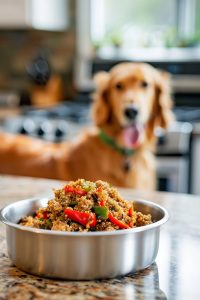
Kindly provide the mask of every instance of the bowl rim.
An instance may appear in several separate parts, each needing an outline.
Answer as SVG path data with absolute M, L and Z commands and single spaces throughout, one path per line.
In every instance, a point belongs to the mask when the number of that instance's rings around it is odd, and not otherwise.
M 128 229 L 124 229 L 109 231 L 82 232 L 71 232 L 51 230 L 34 228 L 32 227 L 28 227 L 9 221 L 5 216 L 6 212 L 13 206 L 17 206 L 24 202 L 34 202 L 40 200 L 46 201 L 51 200 L 49 196 L 46 197 L 35 197 L 17 201 L 7 205 L 3 207 L 0 211 L 0 221 L 5 224 L 9 226 L 22 231 L 31 232 L 37 234 L 60 236 L 81 237 L 79 236 L 85 237 L 85 236 L 89 237 L 94 236 L 114 236 L 124 234 L 128 234 L 145 231 L 153 229 L 162 225 L 167 222 L 169 218 L 169 214 L 167 210 L 162 206 L 152 201 L 147 200 L 139 198 L 134 198 L 134 200 L 130 199 L 126 200 L 135 202 L 145 204 L 151 207 L 158 209 L 163 213 L 163 217 L 160 220 L 150 224 Z

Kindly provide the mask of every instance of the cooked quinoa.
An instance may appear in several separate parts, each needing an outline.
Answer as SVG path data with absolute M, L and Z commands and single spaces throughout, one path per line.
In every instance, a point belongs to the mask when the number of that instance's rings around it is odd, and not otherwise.
M 133 202 L 124 200 L 119 194 L 117 190 L 111 186 L 106 182 L 99 180 L 95 182 L 87 181 L 83 179 L 79 179 L 75 181 L 68 182 L 63 188 L 54 190 L 54 199 L 48 201 L 47 207 L 39 208 L 33 216 L 27 216 L 20 220 L 21 225 L 43 229 L 65 231 L 81 231 L 108 231 L 131 228 L 146 225 L 152 223 L 151 214 L 145 215 L 140 212 L 134 211 Z

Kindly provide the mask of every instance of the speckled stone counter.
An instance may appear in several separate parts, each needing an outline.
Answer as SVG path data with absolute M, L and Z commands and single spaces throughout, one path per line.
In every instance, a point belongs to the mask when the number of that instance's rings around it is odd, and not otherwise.
M 162 227 L 159 252 L 157 257 L 155 263 L 145 270 L 125 277 L 110 280 L 88 281 L 61 281 L 41 278 L 27 274 L 17 269 L 12 263 L 7 255 L 5 233 L 5 226 L 0 223 L 0 300 L 5 299 L 27 300 L 40 299 L 90 300 L 99 299 L 111 300 L 112 299 L 128 299 L 132 300 L 137 299 L 192 299 L 190 300 L 200 299 L 200 270 L 199 266 L 200 258 L 200 197 L 162 193 L 143 193 L 125 189 L 120 190 L 124 196 L 142 197 L 148 200 L 151 200 L 164 206 L 170 212 L 170 219 L 167 224 Z M 61 182 L 50 180 L 2 176 L 0 179 L 0 208 L 8 203 L 29 197 L 47 194 L 54 187 L 60 186 Z

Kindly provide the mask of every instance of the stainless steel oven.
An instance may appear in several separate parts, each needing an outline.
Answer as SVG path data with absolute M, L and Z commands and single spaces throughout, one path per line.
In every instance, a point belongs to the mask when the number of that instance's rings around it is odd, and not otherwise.
M 173 124 L 169 131 L 165 135 L 162 131 L 157 133 L 158 135 L 157 158 L 157 189 L 163 191 L 186 193 L 190 192 L 190 179 L 191 161 L 190 157 L 191 149 L 191 141 L 192 125 L 189 123 L 177 123 L 179 122 Z
M 166 191 L 182 193 L 188 193 L 189 191 L 189 159 L 184 157 L 171 157 L 165 156 L 167 157 L 158 158 L 157 161 L 157 189 L 161 191 Z

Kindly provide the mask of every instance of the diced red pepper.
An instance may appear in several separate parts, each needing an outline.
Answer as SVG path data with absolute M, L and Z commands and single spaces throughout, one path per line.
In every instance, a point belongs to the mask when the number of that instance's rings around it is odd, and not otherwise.
M 100 204 L 99 202 L 100 206 L 105 206 L 105 200 L 100 200 Z
M 42 213 L 37 213 L 37 218 L 42 219 L 43 219 L 47 220 L 48 218 L 48 213 L 49 212 L 45 211 Z
M 127 229 L 131 227 L 129 226 L 116 218 L 111 214 L 113 213 L 109 213 L 108 216 L 111 222 L 112 223 L 122 229 Z
M 83 189 L 79 188 L 76 188 L 72 186 L 66 186 L 64 187 L 65 193 L 73 193 L 78 195 L 83 196 L 87 194 L 87 191 Z
M 46 221 L 48 218 L 48 213 L 49 212 L 45 211 L 43 213 L 43 217 Z
M 72 186 L 65 186 L 64 189 L 66 193 L 73 193 L 75 190 L 76 189 Z
M 96 190 L 96 192 L 102 192 L 103 188 L 102 190 L 102 186 L 99 186 Z
M 93 213 L 89 213 L 81 212 L 68 208 L 64 210 L 64 212 L 71 220 L 79 223 L 84 226 L 89 228 L 91 227 L 95 227 L 97 223 L 96 219 L 96 215 Z
M 87 194 L 87 193 L 84 189 L 78 188 L 76 189 L 75 190 L 75 194 L 77 194 L 81 196 L 83 196 Z
M 37 213 L 37 216 L 36 217 L 40 219 L 41 218 L 43 218 L 43 214 L 41 213 Z
M 134 213 L 132 205 L 129 210 L 128 216 L 129 215 L 131 218 L 133 215 L 133 211 Z

